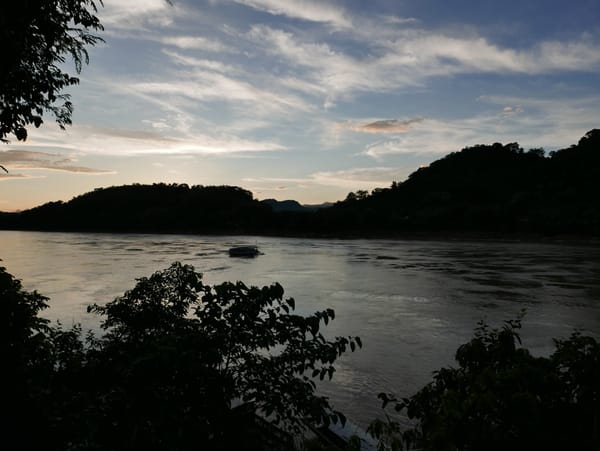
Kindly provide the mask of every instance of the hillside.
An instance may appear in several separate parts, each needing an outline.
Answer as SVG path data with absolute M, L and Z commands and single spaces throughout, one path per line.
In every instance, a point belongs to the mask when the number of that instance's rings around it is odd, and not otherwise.
M 0 213 L 0 228 L 13 229 L 215 233 L 256 233 L 290 235 L 353 236 L 393 236 L 416 232 L 437 233 L 456 232 L 474 233 L 483 232 L 510 234 L 514 233 L 600 235 L 600 130 L 595 129 L 587 133 L 576 145 L 547 154 L 541 149 L 524 150 L 516 143 L 472 146 L 450 154 L 411 174 L 406 181 L 368 192 L 349 193 L 346 199 L 326 208 L 305 207 L 295 201 L 255 200 L 250 192 L 238 187 L 222 186 L 193 186 L 173 184 L 133 185 L 97 189 L 66 202 L 54 202 L 18 213 Z
M 147 185 L 136 184 L 98 189 L 76 197 L 68 202 L 51 202 L 35 208 L 18 213 L 5 213 L 0 216 L 0 227 L 22 229 L 51 230 L 161 232 L 244 233 L 258 231 L 270 213 L 270 208 L 253 199 L 252 193 L 237 187 L 225 186 L 189 186 L 185 184 L 159 184 Z
M 478 145 L 452 153 L 413 173 L 402 183 L 393 183 L 390 188 L 378 189 L 369 194 L 364 192 L 350 193 L 344 201 L 337 203 L 330 209 L 319 212 L 321 225 L 331 230 L 341 227 L 359 232 L 438 231 L 564 234 L 600 234 L 600 130 L 591 130 L 575 145 L 546 155 L 542 149 L 523 150 L 516 143 L 506 144 Z

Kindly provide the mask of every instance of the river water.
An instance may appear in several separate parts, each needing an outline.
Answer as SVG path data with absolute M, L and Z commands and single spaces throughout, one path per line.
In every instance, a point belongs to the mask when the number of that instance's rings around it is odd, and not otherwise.
M 87 304 L 108 302 L 135 285 L 135 278 L 147 276 L 175 261 L 194 265 L 208 284 L 237 280 L 260 286 L 278 281 L 296 302 L 296 313 L 305 314 L 326 308 L 334 308 L 337 318 L 325 329 L 326 335 L 359 335 L 364 343 L 363 349 L 343 356 L 337 363 L 333 383 L 322 383 L 319 389 L 355 423 L 364 426 L 381 412 L 376 395 L 382 391 L 408 396 L 430 380 L 432 371 L 452 363 L 456 347 L 469 339 L 477 322 L 484 318 L 494 326 L 515 317 L 522 308 L 527 309 L 522 335 L 524 344 L 536 354 L 548 354 L 552 349 L 552 337 L 567 337 L 574 327 L 598 337 L 600 333 L 600 250 L 599 246 L 517 242 L 364 240 L 330 240 L 260 237 L 57 233 L 2 231 L 0 237 L 0 262 L 30 290 L 34 289 L 51 298 L 50 306 L 43 315 L 66 325 L 79 322 L 86 328 L 97 329 L 99 319 L 86 313 Z M 227 248 L 237 244 L 257 244 L 264 254 L 254 259 L 229 258 Z

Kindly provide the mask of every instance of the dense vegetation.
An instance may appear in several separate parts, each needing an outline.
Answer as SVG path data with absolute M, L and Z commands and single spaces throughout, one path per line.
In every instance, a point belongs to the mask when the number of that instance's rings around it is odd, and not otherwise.
M 202 283 L 201 276 L 192 267 L 175 263 L 171 267 L 139 280 L 134 288 L 108 304 L 90 306 L 89 310 L 103 315 L 103 337 L 89 335 L 83 340 L 80 328 L 65 329 L 51 325 L 37 314 L 47 306 L 45 296 L 23 290 L 19 281 L 0 267 L 0 354 L 7 391 L 3 400 L 3 441 L 19 445 L 19 449 L 80 450 L 115 450 L 262 449 L 265 438 L 257 433 L 255 411 L 260 412 L 287 431 L 299 431 L 305 423 L 322 424 L 345 419 L 341 413 L 332 410 L 326 398 L 316 394 L 314 378 L 333 377 L 335 360 L 347 349 L 355 350 L 362 343 L 355 337 L 324 338 L 319 328 L 335 317 L 330 308 L 306 317 L 293 314 L 294 300 L 283 298 L 283 288 L 278 284 L 262 288 L 248 287 L 240 282 L 209 286 Z
M 166 184 L 143 185 L 138 184 L 97 189 L 91 192 L 78 196 L 67 202 L 53 202 L 13 215 L 8 215 L 4 223 L 17 228 L 31 228 L 47 230 L 124 231 L 152 231 L 159 232 L 163 231 L 221 233 L 240 233 L 248 231 L 258 231 L 271 211 L 269 207 L 255 200 L 250 192 L 237 187 L 221 186 L 190 186 L 183 184 Z
M 393 184 L 391 188 L 376 190 L 370 194 L 365 192 L 350 193 L 347 199 L 328 211 L 322 211 L 323 221 L 333 229 L 349 224 L 357 230 L 387 230 L 391 232 L 401 230 L 569 233 L 583 233 L 600 234 L 600 205 L 597 201 L 600 194 L 600 130 L 589 131 L 575 146 L 546 154 L 540 149 L 532 149 L 526 152 L 515 143 L 473 146 L 451 154 L 411 174 L 405 182 Z
M 103 27 L 96 15 L 98 6 L 102 6 L 102 0 L 27 0 L 2 2 L 0 13 L 0 41 L 2 45 L 2 61 L 0 71 L 0 141 L 7 141 L 8 135 L 13 134 L 20 140 L 27 139 L 27 127 L 31 124 L 38 128 L 43 122 L 43 113 L 50 113 L 62 129 L 71 123 L 73 108 L 69 94 L 63 91 L 69 87 L 78 84 L 80 80 L 65 71 L 67 56 L 72 58 L 77 74 L 81 71 L 82 65 L 88 62 L 87 48 L 103 40 L 92 33 L 102 31 Z
M 392 236 L 418 232 L 471 232 L 600 235 L 600 130 L 595 129 L 587 133 L 576 145 L 546 154 L 541 148 L 524 151 L 517 143 L 474 146 L 452 153 L 413 173 L 402 183 L 394 182 L 391 187 L 350 193 L 345 200 L 327 208 L 306 209 L 293 202 L 256 201 L 250 192 L 237 187 L 217 186 L 194 186 L 171 184 L 137 185 L 103 188 L 77 197 L 68 202 L 53 202 L 23 212 L 0 214 L 0 228 L 56 230 L 131 231 L 215 233 L 252 233 L 294 235 L 355 236 L 381 235 Z
M 518 451 L 571 449 L 582 451 L 600 450 L 600 343 L 575 331 L 568 339 L 554 340 L 556 350 L 548 357 L 534 357 L 521 345 L 518 330 L 521 326 L 521 320 L 509 320 L 498 330 L 482 322 L 476 330 L 474 338 L 456 351 L 457 368 L 443 368 L 435 372 L 433 380 L 412 397 L 398 400 L 391 394 L 380 393 L 384 408 L 390 404 L 414 421 L 415 427 L 402 430 L 397 422 L 391 419 L 373 421 L 370 427 L 371 433 L 380 438 L 380 449 L 416 449 L 441 451 L 468 450 L 514 450 Z

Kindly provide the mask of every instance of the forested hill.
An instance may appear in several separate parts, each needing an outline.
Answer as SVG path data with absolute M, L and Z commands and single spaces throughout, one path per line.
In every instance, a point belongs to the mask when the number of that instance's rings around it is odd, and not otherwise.
M 134 184 L 123 186 L 101 188 L 74 198 L 68 202 L 53 202 L 15 214 L 3 214 L 0 218 L 0 227 L 8 228 L 49 230 L 114 231 L 149 232 L 196 232 L 219 233 L 241 233 L 258 230 L 264 224 L 266 216 L 270 213 L 270 208 L 254 199 L 252 193 L 237 187 L 225 186 L 189 186 L 185 184 L 158 184 L 148 185 Z
M 587 133 L 576 145 L 547 154 L 541 149 L 523 150 L 517 143 L 474 146 L 452 153 L 413 173 L 402 183 L 393 182 L 392 187 L 351 193 L 345 199 L 328 208 L 312 209 L 276 209 L 271 203 L 254 200 L 251 192 L 237 187 L 223 186 L 193 186 L 173 184 L 133 185 L 98 189 L 65 202 L 54 202 L 22 212 L 0 214 L 0 228 L 54 230 L 225 233 L 256 233 L 290 235 L 361 236 L 393 236 L 417 232 L 514 233 L 600 235 L 600 130 L 595 129 Z
M 391 188 L 374 190 L 371 194 L 364 192 L 350 193 L 345 201 L 337 203 L 333 208 L 321 212 L 321 224 L 327 224 L 331 229 L 352 227 L 356 230 L 400 231 L 523 232 L 527 233 L 600 234 L 600 130 L 594 129 L 581 138 L 577 145 L 547 154 L 541 149 L 532 149 L 525 151 L 515 143 L 507 144 L 479 145 L 454 152 L 411 174 L 405 182 L 392 184 Z

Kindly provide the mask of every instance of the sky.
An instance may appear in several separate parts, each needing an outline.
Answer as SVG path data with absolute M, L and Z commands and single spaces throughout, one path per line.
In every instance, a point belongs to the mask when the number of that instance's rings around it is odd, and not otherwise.
M 0 162 L 10 173 L 0 175 L 0 211 L 15 211 L 58 200 L 65 201 L 96 188 L 135 183 L 185 183 L 189 185 L 235 185 L 250 190 L 256 198 L 295 199 L 307 205 L 342 199 L 351 191 L 385 187 L 449 153 L 477 144 L 518 142 L 524 149 L 542 147 L 547 150 L 568 147 L 593 128 L 600 128 L 600 3 L 596 0 L 478 0 L 172 0 L 172 6 L 163 0 L 105 0 L 99 15 L 104 26 L 103 42 L 90 50 L 90 64 L 80 73 L 80 84 L 69 89 L 75 107 L 72 126 L 63 132 L 48 115 L 40 129 L 30 128 L 28 141 L 0 145 Z

